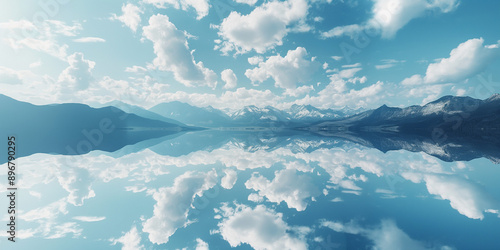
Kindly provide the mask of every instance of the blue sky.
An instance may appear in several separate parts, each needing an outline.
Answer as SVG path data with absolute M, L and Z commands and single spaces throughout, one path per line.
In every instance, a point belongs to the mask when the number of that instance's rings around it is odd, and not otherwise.
M 467 95 L 483 99 L 498 91 L 500 78 L 495 71 L 498 66 L 500 32 L 497 28 L 499 3 L 495 1 L 422 0 L 409 2 L 393 0 L 356 1 L 349 0 L 224 1 L 147 0 L 122 3 L 112 2 L 85 2 L 54 0 L 44 4 L 36 2 L 10 3 L 0 11 L 0 28 L 2 32 L 0 46 L 0 84 L 3 94 L 37 104 L 60 102 L 79 102 L 93 105 L 118 100 L 148 108 L 162 102 L 178 100 L 198 106 L 212 106 L 223 109 L 235 109 L 247 105 L 288 107 L 295 103 L 327 108 L 353 107 L 374 108 L 383 104 L 402 106 L 425 103 L 446 95 Z

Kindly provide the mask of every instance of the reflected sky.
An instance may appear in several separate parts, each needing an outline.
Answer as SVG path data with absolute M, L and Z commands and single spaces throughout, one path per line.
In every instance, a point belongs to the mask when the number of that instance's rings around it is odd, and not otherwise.
M 402 150 L 382 151 L 350 142 L 325 137 L 321 140 L 290 136 L 274 137 L 262 133 L 223 137 L 215 131 L 198 131 L 127 146 L 116 152 L 93 151 L 84 155 L 75 156 L 36 154 L 19 159 L 19 207 L 18 232 L 20 240 L 15 249 L 49 248 L 55 246 L 76 249 L 122 249 L 225 249 L 233 247 L 240 249 L 469 249 L 477 248 L 490 249 L 498 247 L 495 233 L 500 229 L 498 183 L 499 167 L 488 159 L 480 158 L 469 161 L 447 162 L 423 152 L 413 152 Z M 3 231 L 0 241 L 7 241 Z M 213 143 L 205 143 L 201 138 Z

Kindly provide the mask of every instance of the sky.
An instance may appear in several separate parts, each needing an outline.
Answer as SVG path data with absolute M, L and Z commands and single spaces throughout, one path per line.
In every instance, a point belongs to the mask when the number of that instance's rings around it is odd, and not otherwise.
M 271 106 L 285 109 L 294 104 L 309 104 L 321 108 L 375 108 L 383 104 L 394 106 L 422 105 L 445 95 L 469 96 L 484 99 L 500 91 L 500 77 L 496 70 L 500 65 L 500 31 L 497 27 L 500 5 L 499 1 L 443 0 L 375 0 L 371 1 L 347 0 L 297 0 L 275 1 L 251 0 L 149 0 L 120 2 L 49 0 L 6 3 L 0 12 L 0 93 L 27 102 L 38 104 L 75 102 L 96 105 L 117 100 L 147 108 L 163 102 L 180 101 L 201 107 L 210 106 L 227 110 L 239 109 L 246 105 Z

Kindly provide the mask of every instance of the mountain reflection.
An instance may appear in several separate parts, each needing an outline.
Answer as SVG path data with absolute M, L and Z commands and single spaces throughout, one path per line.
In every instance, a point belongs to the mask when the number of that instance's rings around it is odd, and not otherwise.
M 19 249 L 33 249 L 43 239 L 67 241 L 82 249 L 88 248 L 83 241 L 98 245 L 100 249 L 121 245 L 130 249 L 194 249 L 208 246 L 213 249 L 465 249 L 476 249 L 478 241 L 485 250 L 498 248 L 497 236 L 486 232 L 499 232 L 500 199 L 498 178 L 499 142 L 495 123 L 482 123 L 491 125 L 491 129 L 473 129 L 465 123 L 461 130 L 447 129 L 447 123 L 415 130 L 382 122 L 377 126 L 331 121 L 292 127 L 231 127 L 204 129 L 175 124 L 165 129 L 162 121 L 152 128 L 145 126 L 151 120 L 129 115 L 104 108 L 96 110 L 104 113 L 85 123 L 95 126 L 105 116 L 118 128 L 102 137 L 81 135 L 80 120 L 66 121 L 77 127 L 69 132 L 75 139 L 67 140 L 61 135 L 45 147 L 41 140 L 24 149 L 18 161 L 19 187 L 26 199 L 21 202 L 23 210 L 20 214 Z M 83 152 L 69 153 L 65 151 L 68 145 L 76 145 L 83 140 L 102 139 L 93 149 Z M 34 139 L 22 131 L 31 131 L 27 126 L 16 131 L 19 138 Z M 441 128 L 445 132 L 436 137 L 431 128 Z M 96 131 L 99 127 L 86 127 L 85 131 Z M 32 131 L 57 128 L 45 126 Z

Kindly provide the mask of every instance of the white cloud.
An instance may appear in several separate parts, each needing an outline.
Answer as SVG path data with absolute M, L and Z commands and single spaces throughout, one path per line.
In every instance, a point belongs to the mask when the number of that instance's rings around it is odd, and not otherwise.
M 414 75 L 408 78 L 406 78 L 400 83 L 403 85 L 409 86 L 418 85 L 422 84 L 424 81 L 423 77 L 421 75 L 417 74 Z
M 64 237 L 70 233 L 74 237 L 79 237 L 84 229 L 81 229 L 77 223 L 71 222 L 61 223 L 60 221 L 56 221 L 61 214 L 65 215 L 68 214 L 67 202 L 64 198 L 42 207 L 27 211 L 20 215 L 20 219 L 29 222 L 33 222 L 39 224 L 39 226 L 35 228 L 24 229 L 19 231 L 19 238 L 42 237 L 48 239 L 55 239 Z M 40 165 L 36 166 L 40 168 Z
M 83 168 L 75 167 L 68 167 L 61 169 L 57 176 L 58 181 L 65 190 L 69 192 L 67 199 L 68 203 L 69 203 L 75 206 L 82 206 L 85 200 L 95 197 L 95 193 L 91 186 L 93 180 L 92 179 L 88 170 Z
M 112 245 L 116 245 L 118 243 L 122 244 L 122 250 L 141 250 L 146 248 L 140 243 L 141 239 L 141 237 L 136 227 L 134 227 L 136 226 L 132 227 L 130 231 L 126 232 L 123 236 L 117 239 L 109 239 L 112 243 Z
M 143 223 L 143 231 L 149 234 L 149 239 L 152 243 L 159 244 L 167 243 L 169 239 L 175 232 L 178 228 L 186 226 L 187 220 L 188 212 L 196 196 L 201 196 L 203 192 L 213 187 L 217 181 L 215 170 L 207 173 L 200 173 L 188 172 L 176 178 L 172 187 L 164 187 L 154 191 L 153 196 L 157 203 L 155 204 L 152 217 Z
M 232 89 L 236 87 L 237 85 L 237 78 L 233 71 L 230 69 L 225 69 L 225 70 L 221 72 L 221 79 L 226 83 L 223 88 L 226 89 Z
M 160 8 L 166 8 L 167 4 L 177 9 L 181 9 L 185 11 L 186 11 L 191 8 L 192 8 L 196 11 L 198 16 L 197 17 L 198 20 L 208 15 L 210 7 L 209 0 L 143 0 L 144 3 L 153 4 L 155 7 Z
M 76 39 L 72 40 L 75 42 L 82 43 L 90 43 L 101 42 L 105 42 L 106 40 L 102 38 L 96 37 L 83 37 L 81 38 Z
M 375 64 L 375 68 L 378 70 L 391 68 L 397 65 L 398 64 L 406 62 L 404 60 L 398 61 L 400 60 L 390 59 L 385 59 L 380 61 L 384 64 L 376 65 Z
M 497 210 L 500 208 L 500 204 L 494 200 L 476 185 L 468 181 L 458 177 L 452 176 L 427 175 L 424 178 L 427 188 L 430 194 L 438 195 L 439 197 L 450 201 L 451 207 L 457 210 L 461 214 L 473 219 L 481 219 L 485 218 L 483 212 L 490 210 Z
M 341 56 L 332 56 L 330 57 L 336 61 L 339 61 L 344 58 Z
M 289 232 L 292 228 L 282 219 L 283 215 L 267 208 L 262 205 L 258 205 L 253 209 L 244 205 L 238 205 L 235 209 L 227 207 L 222 207 L 224 220 L 218 224 L 220 233 L 224 239 L 234 248 L 244 243 L 249 244 L 252 248 L 260 250 L 265 249 L 307 249 L 307 244 L 305 240 L 300 237 L 293 236 Z
M 149 20 L 149 25 L 143 28 L 143 36 L 152 41 L 154 45 L 154 51 L 157 57 L 153 61 L 153 66 L 161 70 L 173 72 L 176 80 L 187 86 L 200 85 L 215 88 L 217 81 L 217 75 L 211 70 L 204 67 L 203 62 L 195 62 L 192 54 L 189 49 L 185 33 L 177 29 L 175 25 L 169 21 L 169 18 L 164 15 L 159 14 L 152 16 Z
M 373 249 L 395 250 L 400 249 L 422 250 L 431 249 L 451 249 L 450 247 L 436 244 L 427 243 L 413 239 L 407 234 L 399 228 L 393 220 L 382 220 L 381 224 L 373 228 L 363 228 L 353 221 L 346 223 L 327 221 L 322 221 L 321 226 L 329 228 L 337 232 L 362 235 L 371 241 L 373 245 Z
M 78 23 L 73 23 L 73 25 L 68 25 L 62 21 L 52 20 L 46 20 L 40 23 L 35 24 L 26 20 L 20 20 L 18 21 L 11 21 L 0 23 L 0 29 L 7 39 L 6 40 L 10 47 L 14 49 L 28 48 L 48 54 L 62 60 L 66 60 L 67 56 L 68 45 L 58 43 L 57 38 L 61 36 L 66 37 L 71 37 L 76 36 L 83 27 Z
M 428 66 L 424 79 L 425 83 L 457 82 L 477 74 L 484 70 L 492 60 L 500 55 L 500 40 L 497 44 L 489 45 L 483 45 L 484 41 L 481 37 L 480 39 L 471 39 L 461 44 L 450 52 L 450 56 Z
M 117 14 L 112 14 L 111 20 L 118 20 L 124 24 L 128 27 L 134 32 L 136 32 L 139 25 L 140 25 L 141 21 L 141 14 L 144 13 L 139 7 L 134 5 L 130 3 L 126 4 L 124 4 L 121 9 L 122 9 L 123 14 L 120 16 L 115 15 Z
M 406 96 L 411 97 L 425 97 L 420 104 L 425 104 L 438 98 L 443 92 L 446 87 L 451 87 L 450 91 L 454 91 L 458 94 L 465 93 L 463 89 L 453 87 L 452 84 L 462 83 L 462 81 L 467 82 L 467 79 L 482 72 L 492 61 L 500 56 L 500 41 L 496 44 L 488 45 L 484 45 L 484 40 L 480 38 L 478 39 L 471 39 L 461 44 L 450 52 L 450 56 L 447 58 L 438 59 L 437 62 L 428 65 L 425 75 L 416 74 L 401 81 L 401 85 L 412 88 L 410 90 L 406 89 L 404 91 Z
M 247 15 L 243 15 L 235 11 L 231 12 L 228 17 L 224 19 L 219 27 L 218 35 L 223 39 L 222 45 L 217 47 L 225 54 L 234 50 L 238 53 L 245 53 L 254 50 L 258 53 L 263 53 L 277 46 L 282 45 L 282 41 L 289 31 L 290 25 L 298 23 L 307 16 L 308 8 L 308 4 L 306 0 L 289 0 L 285 1 L 275 1 L 267 2 L 256 8 L 252 12 Z
M 67 203 L 65 199 L 60 199 L 60 200 L 53 202 L 48 205 L 44 207 L 37 208 L 23 213 L 20 217 L 22 220 L 30 222 L 31 221 L 51 221 L 56 219 L 59 214 L 67 214 L 68 212 L 67 207 Z
M 342 65 L 342 68 L 358 68 L 362 66 L 361 63 L 356 63 L 354 64 L 346 65 Z
M 425 14 L 426 11 L 442 11 L 440 12 L 445 13 L 455 10 L 459 3 L 458 0 L 436 0 L 432 1 L 424 0 L 415 0 L 411 1 L 401 0 L 374 0 L 374 4 L 372 10 L 373 17 L 363 24 L 355 24 L 335 27 L 329 31 L 321 33 L 323 37 L 331 37 L 350 36 L 354 38 L 364 31 L 373 34 L 373 31 L 380 32 L 382 38 L 390 38 L 394 37 L 398 30 L 399 30 L 412 20 Z
M 72 218 L 79 221 L 88 222 L 96 222 L 101 221 L 106 219 L 106 217 L 102 216 L 101 217 L 91 216 L 76 216 Z
M 261 56 L 252 56 L 254 57 L 249 57 L 248 60 L 249 64 L 254 65 L 256 65 L 260 63 L 261 62 L 263 62 L 263 57 Z
M 237 172 L 233 170 L 229 169 L 227 169 L 223 172 L 225 172 L 225 176 L 221 179 L 221 186 L 226 189 L 232 189 L 237 180 Z
M 309 85 L 305 85 L 296 88 L 286 89 L 284 95 L 289 96 L 297 97 L 302 96 L 314 90 L 314 86 Z
M 354 89 L 350 89 L 346 86 L 348 82 L 365 82 L 366 78 L 360 78 L 356 79 L 352 78 L 362 68 L 348 68 L 330 76 L 331 82 L 315 96 L 307 96 L 301 99 L 294 101 L 294 103 L 301 105 L 305 105 L 309 104 L 321 108 L 337 108 L 347 106 L 355 108 L 358 107 L 364 107 L 373 106 L 379 103 L 384 98 L 383 89 L 384 83 L 380 81 L 376 83 L 360 89 L 358 90 Z M 344 78 L 351 78 L 346 81 Z
M 321 22 L 325 19 L 323 17 L 317 16 L 318 17 L 314 17 L 313 21 L 314 19 L 314 22 Z
M 240 3 L 247 4 L 251 6 L 252 6 L 256 4 L 258 0 L 234 0 L 235 2 Z
M 276 87 L 287 89 L 295 88 L 297 83 L 305 83 L 310 80 L 311 76 L 319 67 L 319 63 L 314 61 L 314 57 L 309 60 L 306 59 L 307 53 L 306 49 L 302 47 L 298 47 L 294 50 L 289 50 L 286 56 L 282 57 L 279 55 L 269 57 L 265 62 L 260 62 L 257 68 L 246 70 L 245 75 L 253 82 L 262 82 L 271 77 L 274 79 Z
M 250 195 L 249 193 L 248 200 L 253 202 L 257 202 L 256 203 L 262 202 L 264 201 L 264 197 L 263 197 L 256 193 L 251 193 Z
M 205 242 L 199 238 L 197 238 L 196 241 L 197 242 L 196 249 L 194 250 L 209 250 L 209 246 L 207 242 Z
M 324 38 L 336 37 L 347 36 L 353 38 L 358 34 L 364 30 L 364 27 L 357 24 L 352 24 L 354 25 L 340 26 L 336 27 L 326 32 L 321 33 L 321 36 Z
M 46 239 L 55 239 L 62 238 L 69 234 L 73 234 L 73 237 L 77 237 L 80 236 L 83 231 L 83 229 L 79 228 L 77 223 L 73 222 L 66 222 L 68 223 L 58 224 L 53 226 L 53 233 L 47 236 Z
M 320 195 L 320 192 L 317 186 L 313 184 L 313 179 L 305 174 L 298 175 L 296 170 L 292 169 L 284 169 L 286 170 L 276 171 L 274 180 L 270 181 L 261 175 L 254 173 L 250 179 L 245 183 L 246 189 L 252 189 L 259 192 L 259 196 L 265 196 L 269 201 L 279 203 L 282 201 L 286 202 L 289 208 L 294 208 L 298 211 L 304 211 L 307 206 L 306 200 Z
M 66 89 L 70 92 L 87 89 L 93 80 L 92 71 L 95 65 L 95 62 L 88 60 L 84 59 L 84 55 L 81 53 L 75 53 L 67 57 L 67 59 L 69 66 L 62 71 L 58 78 L 58 83 L 62 89 Z
M 32 76 L 34 75 L 31 71 L 27 70 L 22 70 L 20 71 L 5 67 L 1 66 L 0 67 L 0 83 L 3 84 L 17 85 L 26 82 L 28 76 Z

